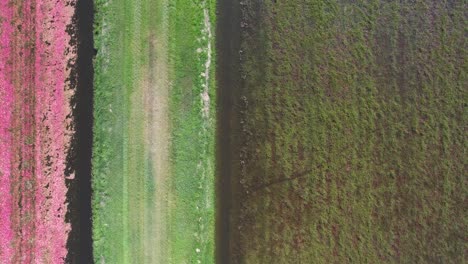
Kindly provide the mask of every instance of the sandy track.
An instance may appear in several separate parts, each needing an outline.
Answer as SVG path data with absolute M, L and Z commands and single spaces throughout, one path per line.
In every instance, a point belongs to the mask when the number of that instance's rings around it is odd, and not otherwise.
M 154 263 L 162 263 L 167 261 L 166 249 L 167 239 L 166 226 L 167 228 L 166 217 L 169 204 L 168 180 L 170 171 L 169 156 L 170 139 L 169 124 L 169 109 L 168 104 L 169 92 L 167 54 L 167 12 L 163 12 L 164 14 L 163 22 L 158 29 L 150 32 L 149 62 L 149 66 L 146 90 L 144 95 L 147 99 L 146 107 L 148 129 L 146 138 L 149 149 L 149 154 L 150 164 L 154 179 L 155 185 L 154 209 L 149 212 L 153 221 L 146 226 L 150 226 L 152 235 L 148 236 L 145 242 L 145 248 L 149 252 L 148 257 Z M 161 0 L 164 6 L 166 6 L 165 0 Z M 154 250 L 150 249 L 155 246 Z
M 170 172 L 169 153 L 170 144 L 168 63 L 167 48 L 167 12 L 162 11 L 167 5 L 166 0 L 162 0 L 156 4 L 150 3 L 149 8 L 153 14 L 159 13 L 163 17 L 155 16 L 142 23 L 149 23 L 148 32 L 133 31 L 136 36 L 148 40 L 148 42 L 141 43 L 142 47 L 133 49 L 134 54 L 139 56 L 143 55 L 148 57 L 148 62 L 134 69 L 135 78 L 134 91 L 131 97 L 129 128 L 129 149 L 135 148 L 129 151 L 139 157 L 130 157 L 129 167 L 136 166 L 134 170 L 130 169 L 127 176 L 133 176 L 128 179 L 128 202 L 129 218 L 126 225 L 137 225 L 137 227 L 131 228 L 132 232 L 136 231 L 140 235 L 135 245 L 129 245 L 130 248 L 134 247 L 136 251 L 131 250 L 131 254 L 135 253 L 137 258 L 145 263 L 166 263 L 168 247 L 167 228 L 166 217 L 168 213 L 169 199 L 168 181 Z M 140 17 L 143 6 L 135 7 L 135 26 L 142 22 Z M 143 166 L 145 169 L 138 168 L 138 165 Z M 133 239 L 128 236 L 129 242 Z

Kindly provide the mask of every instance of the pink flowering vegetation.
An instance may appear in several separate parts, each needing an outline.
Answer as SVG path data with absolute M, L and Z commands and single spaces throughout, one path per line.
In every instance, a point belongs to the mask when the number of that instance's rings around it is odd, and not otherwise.
M 70 37 L 65 30 L 73 15 L 72 1 L 32 0 L 16 1 L 0 0 L 0 102 L 0 196 L 0 263 L 63 263 L 67 253 L 66 244 L 71 225 L 64 220 L 67 210 L 65 177 L 66 157 L 73 131 L 72 126 L 70 101 L 73 91 L 67 81 L 70 73 L 66 63 L 74 63 L 75 49 L 69 45 Z
M 11 209 L 12 211 L 11 200 L 12 200 L 10 191 L 11 181 L 11 141 L 12 139 L 10 130 L 11 126 L 12 112 L 11 112 L 13 100 L 13 87 L 10 78 L 12 74 L 8 61 L 12 50 L 10 45 L 13 29 L 10 23 L 13 16 L 13 12 L 12 7 L 8 5 L 7 1 L 0 0 L 0 198 L 0 262 L 10 263 L 13 253 L 11 245 L 13 234 L 11 223 Z

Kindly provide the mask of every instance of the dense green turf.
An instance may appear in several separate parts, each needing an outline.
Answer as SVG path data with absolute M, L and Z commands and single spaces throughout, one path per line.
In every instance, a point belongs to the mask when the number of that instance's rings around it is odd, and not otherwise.
M 239 214 L 231 216 L 231 257 L 234 263 L 461 263 L 465 260 L 466 247 L 465 243 L 467 182 L 465 177 L 466 139 L 464 128 L 466 124 L 466 80 L 465 5 L 463 1 L 331 1 L 313 0 L 263 1 L 251 0 L 243 3 L 243 32 L 241 58 L 243 86 L 238 104 L 242 121 L 238 132 L 242 142 L 238 172 L 241 193 L 237 193 Z
M 204 8 L 210 17 L 211 31 L 214 35 L 215 18 L 215 0 L 197 1 L 174 0 L 170 2 L 169 7 L 170 24 L 169 29 L 169 44 L 170 63 L 173 68 L 169 78 L 174 82 L 170 94 L 170 107 L 172 126 L 172 148 L 171 159 L 173 166 L 172 183 L 173 193 L 176 198 L 170 218 L 170 247 L 172 251 L 171 263 L 184 263 L 188 260 L 194 263 L 213 263 L 214 259 L 214 140 L 215 101 L 214 62 L 214 36 L 209 39 L 206 32 L 201 32 L 205 27 Z M 205 64 L 208 58 L 208 41 L 211 41 L 212 54 L 209 83 L 210 109 L 209 116 L 203 118 L 201 96 L 204 89 L 205 80 L 201 73 L 205 71 Z
M 203 50 L 214 38 L 207 38 L 206 33 L 202 32 L 206 8 L 214 26 L 214 0 L 196 4 L 189 1 L 141 1 L 119 0 L 113 1 L 97 0 L 95 4 L 95 44 L 97 51 L 95 62 L 95 113 L 93 163 L 93 232 L 95 261 L 109 263 L 195 263 L 199 260 L 205 263 L 212 263 L 214 251 L 214 199 L 213 195 L 214 167 L 214 106 L 209 117 L 203 117 L 201 97 L 203 79 L 202 75 L 208 56 Z M 170 55 L 167 62 L 169 98 L 161 101 L 168 101 L 170 139 L 168 143 L 170 159 L 168 180 L 164 178 L 165 186 L 156 186 L 156 179 L 160 176 L 153 169 L 158 147 L 152 143 L 157 141 L 151 138 L 151 111 L 145 107 L 153 94 L 155 78 L 162 78 L 158 74 L 154 75 L 155 61 L 161 59 L 160 49 L 154 54 L 154 45 L 160 45 Z M 211 73 L 209 83 L 210 105 L 214 105 L 214 79 Z M 163 216 L 154 216 L 158 206 L 163 206 Z M 157 190 L 165 188 L 166 195 L 159 197 Z M 154 236 L 163 236 L 154 243 Z M 157 231 L 166 230 L 164 235 Z M 203 52 L 196 52 L 199 47 Z

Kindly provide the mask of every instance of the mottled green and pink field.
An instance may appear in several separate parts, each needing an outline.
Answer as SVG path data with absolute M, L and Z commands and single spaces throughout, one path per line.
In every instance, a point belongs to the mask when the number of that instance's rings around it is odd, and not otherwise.
M 102 264 L 191 263 L 249 264 L 370 263 L 468 263 L 468 222 L 467 133 L 468 71 L 466 27 L 468 4 L 463 0 L 117 0 L 0 0 L 0 264 L 98 263 Z
M 0 263 L 63 263 L 67 253 L 66 244 L 71 225 L 64 220 L 67 211 L 65 179 L 74 177 L 72 173 L 66 174 L 66 158 L 73 131 L 70 100 L 74 90 L 70 85 L 70 70 L 69 63 L 73 64 L 75 57 L 74 47 L 69 45 L 71 36 L 65 31 L 70 24 L 73 13 L 72 1 L 32 0 L 28 1 L 0 0 L 0 7 L 0 198 Z

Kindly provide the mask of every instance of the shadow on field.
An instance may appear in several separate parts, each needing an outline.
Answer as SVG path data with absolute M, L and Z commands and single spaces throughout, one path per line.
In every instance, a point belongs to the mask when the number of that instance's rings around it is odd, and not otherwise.
M 238 1 L 224 0 L 220 0 L 218 3 L 217 33 L 217 72 L 216 70 L 218 85 L 217 96 L 218 100 L 217 119 L 217 148 L 216 152 L 217 160 L 216 168 L 217 172 L 216 189 L 217 205 L 216 230 L 216 263 L 230 263 L 230 257 L 232 250 L 230 243 L 231 239 L 230 228 L 230 215 L 236 211 L 235 184 L 236 158 L 236 149 L 238 137 L 235 136 L 238 129 L 236 102 L 239 96 L 240 82 L 240 64 L 239 60 L 240 40 L 240 6 Z

